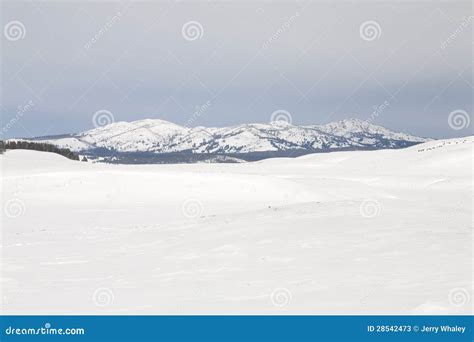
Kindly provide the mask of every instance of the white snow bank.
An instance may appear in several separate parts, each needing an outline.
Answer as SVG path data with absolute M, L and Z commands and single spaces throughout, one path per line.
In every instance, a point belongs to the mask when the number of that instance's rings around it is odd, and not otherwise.
M 14 150 L 1 155 L 3 214 L 2 221 L 2 272 L 0 280 L 5 314 L 277 314 L 471 314 L 472 271 L 472 137 L 426 143 L 402 150 L 316 154 L 293 159 L 274 159 L 246 164 L 110 165 L 75 162 L 58 155 L 41 152 Z

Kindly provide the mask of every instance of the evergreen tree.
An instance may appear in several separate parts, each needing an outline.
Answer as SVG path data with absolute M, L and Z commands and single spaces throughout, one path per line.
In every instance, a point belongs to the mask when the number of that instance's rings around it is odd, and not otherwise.
M 54 145 L 46 143 L 26 141 L 7 141 L 5 142 L 1 141 L 0 147 L 0 151 L 7 149 L 23 149 L 40 151 L 56 153 L 66 157 L 70 159 L 79 161 L 80 159 L 78 154 L 68 149 L 64 148 L 59 148 Z

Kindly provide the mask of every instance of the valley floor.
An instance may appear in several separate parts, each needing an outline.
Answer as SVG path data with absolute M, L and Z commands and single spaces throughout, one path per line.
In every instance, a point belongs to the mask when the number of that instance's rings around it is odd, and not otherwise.
M 17 150 L 0 155 L 3 201 L 0 286 L 3 314 L 468 314 L 472 312 L 472 137 L 461 139 L 433 141 L 405 149 L 359 152 L 343 152 L 309 155 L 293 159 L 279 158 L 244 164 L 113 165 L 75 162 L 54 154 Z

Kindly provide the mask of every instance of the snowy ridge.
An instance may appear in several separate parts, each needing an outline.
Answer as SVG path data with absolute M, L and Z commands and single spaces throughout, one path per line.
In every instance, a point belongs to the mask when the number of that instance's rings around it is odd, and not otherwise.
M 300 150 L 316 151 L 321 150 L 356 149 L 377 149 L 405 147 L 430 140 L 402 133 L 393 132 L 383 127 L 371 124 L 365 121 L 354 119 L 344 120 L 323 125 L 296 126 L 283 122 L 275 122 L 267 124 L 246 124 L 230 127 L 217 128 L 213 127 L 209 128 L 202 127 L 188 128 L 167 121 L 155 119 L 147 119 L 130 122 L 117 122 L 81 133 L 55 139 L 50 137 L 34 139 L 51 143 L 78 152 L 88 151 L 100 148 L 120 152 L 151 152 L 160 153 L 183 152 L 224 154 Z

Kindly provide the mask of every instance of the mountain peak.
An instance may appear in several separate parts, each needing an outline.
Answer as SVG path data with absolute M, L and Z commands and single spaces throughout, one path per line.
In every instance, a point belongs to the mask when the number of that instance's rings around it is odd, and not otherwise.
M 160 119 L 145 119 L 129 122 L 117 122 L 65 138 L 51 139 L 42 139 L 62 147 L 66 147 L 78 152 L 83 152 L 90 155 L 96 151 L 137 152 L 168 153 L 183 152 L 197 154 L 221 154 L 225 155 L 253 153 L 278 152 L 296 150 L 300 153 L 357 149 L 369 149 L 398 148 L 412 145 L 428 140 L 406 134 L 393 132 L 387 129 L 359 119 L 347 119 L 322 125 L 300 126 L 281 121 L 264 124 L 243 124 L 231 127 L 213 128 L 198 127 L 194 128 L 185 127 Z
M 143 119 L 129 122 L 127 121 L 121 121 L 115 122 L 102 126 L 98 127 L 82 133 L 78 135 L 84 136 L 101 135 L 107 136 L 111 134 L 112 135 L 121 135 L 129 133 L 135 133 L 141 130 L 147 130 L 159 132 L 160 131 L 167 132 L 185 129 L 183 127 L 165 120 L 157 119 Z
M 367 125 L 372 125 L 367 120 L 363 120 L 358 118 L 348 118 L 350 119 L 340 120 L 348 124 Z
M 289 122 L 284 120 L 281 120 L 271 121 L 270 125 L 276 127 L 288 127 L 293 125 Z
M 149 119 L 143 119 L 131 121 L 129 122 L 126 121 L 116 122 L 121 124 L 126 125 L 137 127 L 144 127 L 165 126 L 171 126 L 182 127 L 178 125 L 168 121 L 160 119 L 151 119 L 147 118 Z
M 365 127 L 374 126 L 376 125 L 372 124 L 365 120 L 363 120 L 356 118 L 348 118 L 350 119 L 345 119 L 330 123 L 329 124 L 339 125 L 347 127 Z
M 160 125 L 177 125 L 173 123 L 172 122 L 161 119 L 152 119 L 148 118 L 146 119 L 136 120 L 129 123 L 132 123 L 137 125 L 141 124 Z

